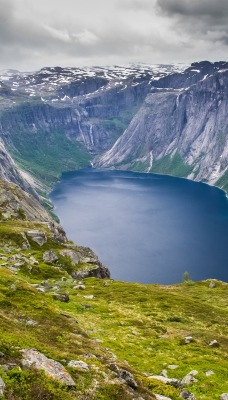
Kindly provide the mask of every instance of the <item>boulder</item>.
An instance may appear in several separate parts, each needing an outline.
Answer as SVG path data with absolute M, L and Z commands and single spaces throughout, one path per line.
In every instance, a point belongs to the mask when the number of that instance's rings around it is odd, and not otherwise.
M 48 358 L 44 355 L 38 351 L 34 349 L 23 349 L 21 351 L 23 356 L 22 359 L 22 364 L 24 368 L 33 366 L 33 368 L 40 370 L 44 370 L 47 375 L 53 379 L 59 381 L 61 384 L 69 386 L 76 386 L 70 374 L 66 370 L 63 365 L 56 361 Z
M 81 371 L 89 371 L 89 367 L 88 364 L 82 361 L 71 360 L 68 364 L 68 367 L 71 367 Z
M 90 277 L 94 277 L 102 279 L 106 278 L 110 278 L 110 271 L 105 266 L 101 265 L 96 265 L 90 269 L 83 269 L 76 271 L 75 271 L 71 274 L 73 278 L 78 280 Z
M 26 232 L 26 234 L 31 240 L 35 242 L 41 246 L 42 246 L 47 242 L 47 238 L 44 232 L 43 232 L 39 230 L 30 230 Z
M 228 400 L 228 393 L 225 393 L 220 396 L 220 400 Z
M 195 379 L 195 377 L 198 373 L 198 371 L 194 370 L 192 371 L 185 376 L 181 381 L 181 386 L 186 386 L 194 384 L 196 381 L 197 383 L 197 379 Z
M 60 253 L 61 256 L 70 258 L 71 261 L 74 266 L 75 266 L 81 261 L 81 257 L 80 253 L 70 249 L 65 249 L 67 250 L 62 250 Z
M 0 396 L 3 396 L 4 395 L 5 385 L 5 384 L 2 378 L 0 376 Z
M 155 396 L 156 400 L 172 400 L 172 399 L 159 394 L 155 394 Z
M 53 297 L 55 300 L 59 300 L 59 301 L 68 303 L 70 299 L 69 300 L 69 295 L 65 293 L 60 293 L 58 294 L 54 294 Z
M 81 290 L 85 290 L 86 288 L 86 286 L 82 284 L 81 284 L 74 286 L 73 289 Z
M 212 289 L 216 287 L 216 285 L 214 281 L 211 281 L 209 285 L 209 289 L 210 288 Z
M 149 376 L 148 378 L 153 379 L 155 379 L 167 384 L 168 384 L 175 387 L 176 388 L 180 386 L 180 381 L 178 379 L 174 378 L 167 378 L 160 375 L 151 375 L 153 376 Z
M 135 380 L 134 379 L 133 375 L 128 371 L 123 369 L 121 369 L 119 373 L 119 377 L 127 383 L 127 385 L 134 389 L 137 389 L 138 386 Z
M 52 250 L 45 251 L 43 255 L 43 261 L 46 262 L 54 263 L 55 262 L 58 260 L 58 257 L 54 251 L 55 250 L 50 249 Z

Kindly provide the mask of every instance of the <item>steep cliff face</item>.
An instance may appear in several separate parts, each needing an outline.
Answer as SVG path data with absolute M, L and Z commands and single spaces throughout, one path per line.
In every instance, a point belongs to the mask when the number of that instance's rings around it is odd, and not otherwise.
M 198 73 L 202 79 L 186 88 L 176 88 L 179 84 L 179 77 L 177 82 L 176 76 L 169 77 L 169 83 L 173 88 L 153 89 L 132 121 L 127 129 L 110 150 L 100 158 L 99 165 L 105 167 L 131 168 L 147 172 L 161 172 L 174 174 L 200 180 L 207 180 L 211 183 L 215 183 L 224 173 L 228 165 L 228 133 L 227 129 L 228 101 L 228 69 L 220 66 L 219 70 L 213 70 L 211 74 L 205 74 L 205 70 Z
M 206 61 L 186 66 L 135 66 L 104 68 L 77 69 L 71 68 L 44 68 L 36 73 L 30 74 L 11 72 L 0 74 L 0 135 L 8 151 L 21 168 L 31 173 L 49 187 L 63 172 L 87 166 L 91 162 L 96 165 L 104 167 L 126 168 L 140 171 L 168 173 L 216 183 L 219 178 L 219 185 L 226 188 L 227 152 L 227 80 L 228 62 L 211 63 Z M 20 171 L 16 178 L 16 170 L 14 165 L 14 173 L 5 172 L 6 179 L 18 182 Z

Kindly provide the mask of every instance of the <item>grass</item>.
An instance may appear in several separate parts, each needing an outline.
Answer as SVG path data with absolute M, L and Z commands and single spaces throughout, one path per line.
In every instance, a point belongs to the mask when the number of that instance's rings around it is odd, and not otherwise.
M 154 160 L 153 165 L 151 171 L 152 172 L 156 173 L 169 174 L 180 177 L 186 177 L 192 172 L 193 168 L 193 167 L 185 163 L 183 159 L 180 154 L 176 152 L 174 156 L 167 155 L 162 158 L 158 160 Z

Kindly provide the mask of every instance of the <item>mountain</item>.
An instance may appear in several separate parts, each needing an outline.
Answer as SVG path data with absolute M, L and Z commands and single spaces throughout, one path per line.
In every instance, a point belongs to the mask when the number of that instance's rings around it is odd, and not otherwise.
M 202 180 L 214 184 L 220 184 L 227 188 L 222 181 L 221 177 L 226 176 L 228 164 L 228 128 L 227 124 L 228 106 L 228 63 L 217 63 L 213 64 L 205 63 L 195 63 L 182 74 L 175 74 L 159 80 L 153 87 L 140 108 L 125 131 L 109 151 L 100 157 L 97 165 L 104 167 L 130 169 L 146 172 L 157 172 L 183 176 L 197 180 Z
M 91 162 L 96 166 L 112 168 L 131 169 L 139 171 L 166 173 L 204 181 L 227 189 L 227 168 L 228 164 L 227 143 L 227 90 L 228 62 L 212 63 L 205 61 L 188 65 L 137 65 L 106 67 L 76 68 L 47 67 L 33 73 L 22 73 L 15 71 L 3 71 L 0 75 L 0 136 L 7 151 L 19 167 L 18 176 L 11 173 L 8 179 L 17 181 L 23 170 L 33 176 L 23 175 L 31 182 L 38 179 L 43 185 L 37 189 L 43 195 L 63 172 L 86 166 Z

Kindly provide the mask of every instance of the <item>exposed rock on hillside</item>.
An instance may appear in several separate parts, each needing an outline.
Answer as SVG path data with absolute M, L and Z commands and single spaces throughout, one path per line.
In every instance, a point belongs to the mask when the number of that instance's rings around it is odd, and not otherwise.
M 181 89 L 171 88 L 158 90 L 154 88 L 153 93 L 148 95 L 144 103 L 124 133 L 117 141 L 112 148 L 101 157 L 98 165 L 105 167 L 128 168 L 148 172 L 160 172 L 183 176 L 198 180 L 207 180 L 211 183 L 215 183 L 224 173 L 228 165 L 227 117 L 228 113 L 228 68 L 205 75 L 202 80 L 200 80 L 189 87 Z M 169 86 L 176 86 L 176 76 L 169 76 Z M 182 74 L 182 79 L 186 74 Z

